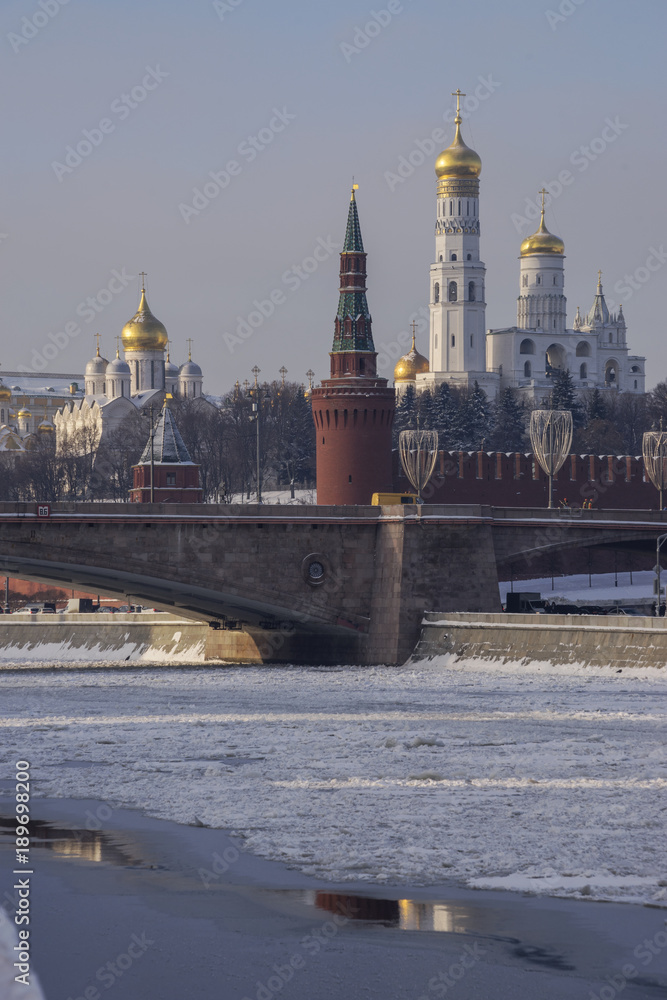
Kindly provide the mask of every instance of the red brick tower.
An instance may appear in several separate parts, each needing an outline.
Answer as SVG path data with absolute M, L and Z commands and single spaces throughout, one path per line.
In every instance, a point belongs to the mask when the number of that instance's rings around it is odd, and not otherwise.
M 387 379 L 377 377 L 376 359 L 366 294 L 366 255 L 364 251 L 355 198 L 356 184 L 352 191 L 344 244 L 340 257 L 340 293 L 331 360 L 331 375 L 312 391 L 312 408 L 316 431 L 317 483 L 317 502 L 324 505 L 353 504 L 370 504 L 373 492 L 392 491 L 392 426 L 395 409 L 395 392 L 387 386 Z

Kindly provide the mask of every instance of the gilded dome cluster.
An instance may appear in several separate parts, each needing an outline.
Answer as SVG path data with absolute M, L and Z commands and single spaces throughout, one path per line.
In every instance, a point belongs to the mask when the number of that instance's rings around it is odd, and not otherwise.
M 122 329 L 122 341 L 125 351 L 154 351 L 163 350 L 167 347 L 168 337 L 166 328 L 151 312 L 147 304 L 145 289 L 142 288 L 140 304 L 136 314 Z

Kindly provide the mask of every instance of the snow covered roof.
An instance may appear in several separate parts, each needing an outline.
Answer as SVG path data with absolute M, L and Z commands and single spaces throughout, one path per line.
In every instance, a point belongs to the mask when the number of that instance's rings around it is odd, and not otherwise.
M 153 460 L 155 464 L 193 464 L 187 449 L 179 432 L 171 412 L 165 401 L 165 403 L 154 431 Z M 151 464 L 151 442 L 150 437 L 138 463 L 142 465 Z

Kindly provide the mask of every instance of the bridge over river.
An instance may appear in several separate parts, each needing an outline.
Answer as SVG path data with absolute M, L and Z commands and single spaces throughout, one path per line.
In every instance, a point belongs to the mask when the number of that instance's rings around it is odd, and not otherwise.
M 127 504 L 103 503 L 18 504 L 0 505 L 0 574 L 123 597 L 210 623 L 217 629 L 213 646 L 220 657 L 240 661 L 337 663 L 403 663 L 417 643 L 424 611 L 499 612 L 498 579 L 508 579 L 510 568 L 532 565 L 549 553 L 604 547 L 655 550 L 655 539 L 665 528 L 664 515 L 656 511 L 575 511 L 499 508 L 483 506 L 365 507 Z

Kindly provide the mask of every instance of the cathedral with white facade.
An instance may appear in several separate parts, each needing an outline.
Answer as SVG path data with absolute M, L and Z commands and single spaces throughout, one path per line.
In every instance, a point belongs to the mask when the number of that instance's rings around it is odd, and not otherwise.
M 393 379 L 399 396 L 410 384 L 418 391 L 435 388 L 444 382 L 467 389 L 478 383 L 492 399 L 500 390 L 511 386 L 527 401 L 539 403 L 549 395 L 555 374 L 568 369 L 578 390 L 594 389 L 639 393 L 645 392 L 645 358 L 629 354 L 622 306 L 616 314 L 610 313 L 604 298 L 600 271 L 592 306 L 584 316 L 578 310 L 571 328 L 567 328 L 564 276 L 564 242 L 546 228 L 543 189 L 541 219 L 537 231 L 521 243 L 516 326 L 487 330 L 485 324 L 485 265 L 480 258 L 480 235 L 479 180 L 482 166 L 480 156 L 466 145 L 461 135 L 460 97 L 465 96 L 458 90 L 455 140 L 436 160 L 437 191 L 435 235 L 435 261 L 430 268 L 430 301 L 429 360 L 418 352 L 413 338 L 412 350 L 397 362 Z
M 117 429 L 127 416 L 153 406 L 160 412 L 166 394 L 211 405 L 203 394 L 203 377 L 201 367 L 192 361 L 190 350 L 188 361 L 179 367 L 171 362 L 168 349 L 169 341 L 166 328 L 152 313 L 147 302 L 145 287 L 143 283 L 138 311 L 123 328 L 121 336 L 124 359 L 117 348 L 115 360 L 109 361 L 100 355 L 99 343 L 96 356 L 85 366 L 85 393 L 68 402 L 54 417 L 57 447 L 62 447 L 74 438 L 86 450 L 96 450 L 107 435 Z

